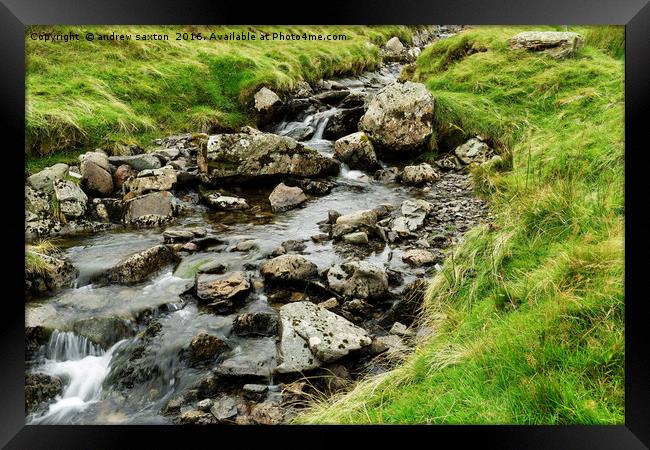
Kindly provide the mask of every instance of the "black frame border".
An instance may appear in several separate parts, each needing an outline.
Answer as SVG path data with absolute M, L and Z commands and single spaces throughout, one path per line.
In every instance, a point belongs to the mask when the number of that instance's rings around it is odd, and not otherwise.
M 14 281 L 10 294 L 4 294 L 0 331 L 0 387 L 0 444 L 9 448 L 98 448 L 133 447 L 142 437 L 162 448 L 188 444 L 196 439 L 224 443 L 224 438 L 242 439 L 241 443 L 248 443 L 252 432 L 279 436 L 287 432 L 292 438 L 305 436 L 304 444 L 327 443 L 333 430 L 348 442 L 356 437 L 383 439 L 389 433 L 412 442 L 419 438 L 438 443 L 442 439 L 455 445 L 474 443 L 485 447 L 539 449 L 548 448 L 595 449 L 650 448 L 650 354 L 643 345 L 648 341 L 648 329 L 643 322 L 643 291 L 644 265 L 640 263 L 647 254 L 650 223 L 642 206 L 647 190 L 643 172 L 649 161 L 644 126 L 650 103 L 650 0 L 547 0 L 543 2 L 517 2 L 513 0 L 453 0 L 429 2 L 410 0 L 395 2 L 372 0 L 354 1 L 333 0 L 321 5 L 290 0 L 254 6 L 240 2 L 158 0 L 154 5 L 144 0 L 85 0 L 2 0 L 0 4 L 0 61 L 1 123 L 6 135 L 14 138 L 13 144 L 4 146 L 3 158 L 10 167 L 24 167 L 25 67 L 24 27 L 33 24 L 289 24 L 559 24 L 626 24 L 626 102 L 625 109 L 626 169 L 625 190 L 626 199 L 625 242 L 626 274 L 626 339 L 625 343 L 626 385 L 625 425 L 615 426 L 366 426 L 196 427 L 128 426 L 24 426 L 24 310 L 22 285 L 24 248 L 23 203 L 17 194 L 3 202 L 5 215 L 17 222 L 5 232 L 4 251 L 10 251 L 19 263 L 14 265 L 5 258 L 5 280 Z M 23 181 L 23 171 L 11 170 L 2 172 L 3 179 L 14 178 L 19 187 Z M 15 186 L 8 180 L 6 186 Z

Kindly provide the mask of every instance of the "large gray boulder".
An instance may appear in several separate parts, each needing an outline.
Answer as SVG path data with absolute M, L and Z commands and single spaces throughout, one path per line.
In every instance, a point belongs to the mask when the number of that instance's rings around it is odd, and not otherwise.
M 372 144 L 367 135 L 363 132 L 357 132 L 341 138 L 335 142 L 335 150 L 334 154 L 337 159 L 347 164 L 352 169 L 371 170 L 380 168 L 380 166 Z
M 202 148 L 198 155 L 197 163 L 202 172 L 206 173 L 208 180 L 214 182 L 231 180 L 236 181 L 246 181 L 260 177 L 265 178 L 274 178 L 287 176 L 308 177 L 322 177 L 338 173 L 339 167 L 338 162 L 304 146 L 291 138 L 268 133 L 264 133 L 248 128 L 243 133 L 211 135 L 206 148 Z
M 88 198 L 81 188 L 73 182 L 60 179 L 54 182 L 54 191 L 59 207 L 60 212 L 67 218 L 74 219 L 81 217 L 86 213 L 87 208 Z
M 94 281 L 99 283 L 130 284 L 142 282 L 168 265 L 177 262 L 179 258 L 170 246 L 161 244 L 129 256 L 123 259 L 114 266 L 104 273 L 98 276 Z
M 287 314 L 281 313 L 281 334 L 278 355 L 279 363 L 276 369 L 276 373 L 284 373 L 305 372 L 317 368 L 323 364 L 311 351 L 305 340 L 297 332 Z
M 264 278 L 270 281 L 281 282 L 298 282 L 305 281 L 316 276 L 318 271 L 317 266 L 313 263 L 300 256 L 296 255 L 286 254 L 277 257 L 267 261 L 260 267 L 260 271 Z
M 110 194 L 114 190 L 113 179 L 110 170 L 110 163 L 106 154 L 99 152 L 88 152 L 79 156 L 80 162 L 80 170 L 82 177 L 81 185 L 83 189 L 92 194 L 103 196 Z
M 524 49 L 532 51 L 544 53 L 557 59 L 561 59 L 569 56 L 573 54 L 584 45 L 584 40 L 582 36 L 577 33 L 571 32 L 539 31 L 529 31 L 527 32 L 522 32 L 512 37 L 509 41 L 510 47 L 514 49 Z
M 292 187 L 287 186 L 283 183 L 280 183 L 272 192 L 269 196 L 269 201 L 273 212 L 280 212 L 292 209 L 305 202 L 307 198 L 302 189 L 296 186 Z
M 279 310 L 283 326 L 288 323 L 297 335 L 301 337 L 313 355 L 320 361 L 327 363 L 337 360 L 360 348 L 370 345 L 371 340 L 366 331 L 356 326 L 344 318 L 310 302 L 301 301 L 285 305 Z M 281 353 L 285 358 L 287 348 L 281 345 Z
M 67 164 L 59 163 L 49 167 L 48 167 L 39 172 L 32 175 L 27 178 L 27 184 L 35 190 L 47 193 L 53 192 L 54 188 L 53 184 L 55 180 L 62 179 L 68 175 L 69 167 Z
M 139 172 L 136 177 L 131 177 L 124 182 L 124 187 L 126 192 L 132 192 L 137 195 L 141 195 L 153 191 L 166 191 L 172 189 L 177 180 L 176 170 L 172 166 L 168 165 L 158 169 L 150 169 Z
M 151 226 L 156 226 L 167 222 L 173 218 L 174 212 L 174 196 L 166 190 L 161 192 L 155 192 L 136 197 L 125 202 L 125 206 L 123 222 L 130 225 Z
M 425 149 L 428 145 L 433 132 L 432 120 L 433 116 L 434 99 L 424 85 L 407 81 L 403 84 L 398 82 L 391 84 L 380 90 L 370 103 L 366 112 L 359 123 L 359 128 L 367 134 L 376 146 L 376 150 L 380 150 L 386 157 L 396 158 L 405 153 L 417 152 Z
M 363 299 L 368 299 L 372 300 L 382 298 L 388 291 L 388 279 L 385 270 L 381 268 L 364 261 L 354 261 L 332 266 L 328 271 L 327 276 L 327 280 L 330 288 L 334 291 L 345 296 Z

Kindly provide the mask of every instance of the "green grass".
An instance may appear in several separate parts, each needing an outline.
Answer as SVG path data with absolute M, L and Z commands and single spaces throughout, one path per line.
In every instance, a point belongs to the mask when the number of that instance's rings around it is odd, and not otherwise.
M 247 107 L 255 91 L 264 85 L 283 93 L 302 79 L 308 81 L 375 68 L 380 61 L 378 46 L 394 35 L 410 40 L 410 28 L 394 26 L 337 26 L 333 27 L 263 26 L 258 27 L 148 26 L 30 26 L 26 32 L 26 171 L 30 173 L 57 162 L 72 162 L 80 152 L 100 147 L 110 150 L 120 144 L 149 145 L 151 140 L 171 133 L 201 131 L 215 125 L 234 127 L 252 123 Z M 175 40 L 176 32 L 228 33 L 226 32 L 255 31 L 334 34 L 345 34 L 350 39 L 343 41 L 196 41 Z M 87 41 L 82 38 L 86 32 L 111 33 L 167 33 L 170 41 Z M 66 43 L 35 41 L 28 37 L 34 32 L 64 32 L 78 32 L 83 40 Z
M 55 256 L 59 253 L 59 249 L 53 240 L 42 240 L 32 245 L 26 245 L 25 252 L 25 270 L 26 274 L 35 274 L 44 275 L 50 268 L 50 263 L 42 256 Z
M 443 271 L 431 281 L 421 317 L 434 331 L 432 337 L 420 343 L 406 362 L 390 372 L 361 381 L 352 391 L 315 404 L 297 419 L 298 423 L 562 424 L 623 424 L 624 418 L 624 265 L 623 260 L 624 184 L 624 65 L 622 28 L 569 27 L 586 37 L 586 46 L 574 57 L 559 62 L 543 55 L 508 49 L 507 39 L 526 27 L 478 27 L 428 48 L 418 59 L 415 77 L 426 84 L 436 98 L 436 125 L 461 127 L 468 135 L 480 134 L 494 142 L 507 157 L 508 164 L 474 170 L 475 190 L 488 200 L 495 219 L 491 225 L 482 225 L 471 231 L 444 264 Z M 468 47 L 485 49 L 468 55 Z

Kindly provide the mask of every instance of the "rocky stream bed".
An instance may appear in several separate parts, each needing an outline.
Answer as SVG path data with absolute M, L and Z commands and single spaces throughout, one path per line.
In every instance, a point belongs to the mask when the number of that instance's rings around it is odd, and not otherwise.
M 417 315 L 427 281 L 438 271 L 447 251 L 472 227 L 488 218 L 486 206 L 473 194 L 468 167 L 500 158 L 481 137 L 467 138 L 429 163 L 413 163 L 432 137 L 433 98 L 422 84 L 398 81 L 403 66 L 431 41 L 448 36 L 451 30 L 440 26 L 407 47 L 392 39 L 382 51 L 385 62 L 380 70 L 352 78 L 325 80 L 312 87 L 305 83 L 283 98 L 265 87 L 256 94 L 254 107 L 259 115 L 259 129 L 179 135 L 158 140 L 150 151 L 115 157 L 99 151 L 82 154 L 79 166 L 56 165 L 28 178 L 26 188 L 26 234 L 29 242 L 44 236 L 59 237 L 60 254 L 34 256 L 48 262 L 48 270 L 26 274 L 26 330 L 27 338 L 26 411 L 28 424 L 145 423 L 206 424 L 210 423 L 271 424 L 287 422 L 313 396 L 344 390 L 360 377 L 387 370 L 431 330 L 418 324 Z

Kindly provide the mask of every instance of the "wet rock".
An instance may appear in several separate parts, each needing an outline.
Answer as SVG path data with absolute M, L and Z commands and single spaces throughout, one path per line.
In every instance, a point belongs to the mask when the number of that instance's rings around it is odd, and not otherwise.
M 213 415 L 199 410 L 191 410 L 182 413 L 177 419 L 176 422 L 180 425 L 206 425 L 213 424 L 217 422 Z
M 317 266 L 304 258 L 296 255 L 282 255 L 267 261 L 261 266 L 260 271 L 264 278 L 270 281 L 277 282 L 303 282 L 317 275 Z
M 294 139 L 298 141 L 304 141 L 310 138 L 314 134 L 315 130 L 313 127 L 306 125 L 300 125 L 295 127 L 288 129 L 280 133 L 282 136 L 286 136 Z
M 400 336 L 394 334 L 390 334 L 386 336 L 381 336 L 374 339 L 370 350 L 371 354 L 379 354 L 384 353 L 391 358 L 398 358 L 403 359 L 409 350 L 409 348 Z
M 348 301 L 344 303 L 342 307 L 344 310 L 355 314 L 364 315 L 368 314 L 372 309 L 372 305 L 365 301 L 360 299 L 354 299 Z
M 280 246 L 273 252 L 273 255 L 276 256 L 284 255 L 288 253 L 298 253 L 303 252 L 306 248 L 305 241 L 301 240 L 288 240 L 283 242 L 282 242 Z
M 258 401 L 264 398 L 269 389 L 268 385 L 258 384 L 245 384 L 242 389 L 243 389 L 243 394 L 246 399 Z
M 278 95 L 270 89 L 263 87 L 254 95 L 254 108 L 258 115 L 258 124 L 265 124 L 270 122 L 281 114 L 282 110 L 282 101 Z
M 462 145 L 456 148 L 454 152 L 460 161 L 465 164 L 480 163 L 487 161 L 489 149 L 488 145 L 478 137 L 469 140 Z
M 371 340 L 365 330 L 356 326 L 344 318 L 314 304 L 309 302 L 298 302 L 285 305 L 280 309 L 281 318 L 289 323 L 297 335 L 301 337 L 307 344 L 312 354 L 322 362 L 330 362 L 339 359 L 352 351 L 357 350 L 370 344 Z
M 358 245 L 365 245 L 369 243 L 368 235 L 364 232 L 356 232 L 343 235 L 342 240 L 347 243 Z
M 107 158 L 109 162 L 115 165 L 122 165 L 126 164 L 132 167 L 136 171 L 156 169 L 161 168 L 161 160 L 154 155 L 149 153 L 143 153 L 143 154 L 128 156 L 112 156 Z
M 80 169 L 82 177 L 81 187 L 88 192 L 95 195 L 104 196 L 109 194 L 114 190 L 113 179 L 110 170 L 110 165 L 108 157 L 104 153 L 96 152 L 89 152 L 80 156 Z
M 202 199 L 213 209 L 218 210 L 241 210 L 248 209 L 249 205 L 245 199 L 233 196 L 228 196 L 217 193 L 210 193 L 202 195 Z
M 357 231 L 363 231 L 370 232 L 374 231 L 376 227 L 377 217 L 375 212 L 371 210 L 363 210 L 341 216 L 336 219 L 336 223 L 332 229 L 332 236 L 335 238 L 339 238 L 346 234 L 347 234 Z
M 207 232 L 205 228 L 201 227 L 188 227 L 186 228 L 167 228 L 163 233 L 163 238 L 165 243 L 172 243 L 188 241 L 196 237 L 202 237 L 206 236 Z
M 55 180 L 65 179 L 69 172 L 69 167 L 67 164 L 59 163 L 46 168 L 39 172 L 32 175 L 27 178 L 27 185 L 34 189 L 34 190 L 43 192 L 47 194 L 53 192 L 54 188 L 53 184 Z
M 215 368 L 215 373 L 228 378 L 249 377 L 259 377 L 268 379 L 272 372 L 275 366 L 275 361 L 277 353 L 275 339 L 269 338 L 259 338 L 255 339 L 249 338 L 239 344 L 224 361 Z
M 281 423 L 284 416 L 283 411 L 280 407 L 267 403 L 262 403 L 254 406 L 251 413 L 250 418 L 254 424 L 263 425 L 276 425 Z
M 336 140 L 350 134 L 354 133 L 358 131 L 358 124 L 365 111 L 365 110 L 362 106 L 346 109 L 341 109 L 331 116 L 325 126 L 323 133 L 323 139 Z
M 166 190 L 161 192 L 155 192 L 136 197 L 126 201 L 123 220 L 124 224 L 143 226 L 158 226 L 172 220 L 174 213 L 175 203 L 175 199 L 173 195 Z
M 57 377 L 41 373 L 30 373 L 25 376 L 25 412 L 28 414 L 51 402 L 57 396 L 62 394 L 63 386 L 61 379 Z
M 322 363 L 311 351 L 304 338 L 299 335 L 295 329 L 292 322 L 287 315 L 281 315 L 281 334 L 278 352 L 279 362 L 280 362 L 276 368 L 276 373 L 284 373 L 305 372 L 319 367 Z
M 207 172 L 207 178 L 213 182 L 230 180 L 243 181 L 259 178 L 294 176 L 312 178 L 337 174 L 339 169 L 339 163 L 304 146 L 291 138 L 268 133 L 262 133 L 256 130 L 248 130 L 244 133 L 212 135 L 209 139 L 205 153 L 200 152 L 198 156 L 199 166 Z M 200 163 L 202 159 L 206 164 Z
M 380 150 L 385 157 L 394 159 L 405 153 L 417 152 L 426 148 L 433 133 L 432 123 L 434 99 L 423 84 L 408 82 L 402 83 L 393 83 L 380 90 L 373 98 L 359 124 L 359 128 L 367 134 L 375 146 L 376 151 Z
M 339 89 L 337 90 L 327 90 L 318 94 L 314 95 L 313 98 L 318 101 L 329 105 L 335 105 L 339 103 L 346 97 L 349 95 L 350 91 L 346 89 Z
M 561 59 L 572 55 L 585 44 L 582 36 L 573 32 L 533 31 L 527 32 L 522 32 L 512 37 L 509 41 L 510 47 L 514 49 L 524 49 L 543 53 L 551 56 L 557 59 Z
M 72 286 L 78 274 L 78 270 L 69 262 L 52 256 L 46 255 L 28 250 L 25 257 L 34 260 L 38 260 L 40 270 L 31 270 L 32 265 L 26 262 L 25 281 L 25 289 L 27 297 L 37 296 Z
M 328 234 L 323 233 L 319 234 L 311 236 L 311 240 L 316 243 L 322 243 L 330 240 L 331 239 L 329 235 L 329 234 Z
M 409 62 L 414 61 L 418 54 L 409 51 L 402 43 L 398 37 L 394 36 L 386 42 L 386 43 L 381 49 L 381 55 L 383 60 L 387 62 Z
M 235 247 L 231 251 L 241 252 L 245 253 L 257 248 L 257 244 L 252 240 L 245 240 L 237 243 Z
M 431 252 L 426 250 L 418 249 L 412 249 L 405 252 L 404 253 L 401 260 L 413 267 L 419 267 L 434 264 L 437 259 L 435 255 Z
M 349 95 L 344 98 L 339 105 L 340 108 L 344 108 L 346 109 L 364 107 L 368 96 L 367 92 L 359 91 L 351 91 Z M 355 128 L 363 112 L 356 119 L 352 118 Z
M 244 272 L 234 272 L 223 275 L 203 274 L 197 274 L 196 292 L 199 299 L 210 306 L 216 307 L 225 310 L 229 309 L 237 302 L 247 296 L 251 288 L 251 284 Z
M 296 84 L 292 92 L 293 96 L 297 98 L 304 98 L 313 95 L 313 90 L 311 86 L 307 82 L 303 80 L 299 80 Z
M 388 291 L 388 279 L 385 271 L 381 268 L 364 261 L 354 261 L 332 266 L 327 273 L 327 279 L 329 286 L 333 291 L 345 296 L 364 299 L 378 299 L 384 296 Z
M 403 184 L 419 186 L 420 185 L 436 181 L 441 178 L 436 170 L 430 165 L 426 163 L 422 163 L 415 166 L 405 166 L 400 177 Z
M 90 341 L 99 345 L 106 350 L 117 342 L 134 334 L 134 329 L 132 325 L 129 321 L 119 317 L 90 317 L 75 321 L 72 325 L 72 329 L 77 335 L 85 337 Z
M 240 336 L 248 336 L 252 335 L 257 336 L 274 336 L 278 335 L 279 329 L 279 316 L 274 312 L 257 312 L 255 313 L 248 313 L 242 314 L 236 317 L 233 323 L 233 331 Z
M 126 192 L 132 192 L 136 195 L 140 195 L 154 191 L 166 191 L 172 189 L 177 180 L 176 171 L 173 167 L 168 165 L 159 169 L 143 170 L 138 173 L 136 177 L 132 177 L 126 180 L 123 185 Z
M 105 273 L 96 277 L 93 281 L 98 283 L 131 284 L 140 283 L 170 264 L 178 262 L 179 258 L 176 254 L 169 246 L 161 244 L 129 256 L 123 259 Z
M 81 188 L 76 184 L 70 181 L 59 179 L 54 181 L 54 194 L 58 202 L 60 212 L 67 218 L 72 219 L 81 217 L 86 213 L 88 198 Z
M 210 410 L 212 415 L 220 422 L 227 421 L 236 417 L 238 412 L 236 403 L 233 398 L 225 396 L 215 400 L 213 405 Z
M 213 261 L 202 265 L 198 270 L 199 274 L 203 273 L 208 274 L 221 274 L 225 273 L 228 267 L 224 263 L 217 261 Z
M 284 181 L 285 185 L 293 187 L 298 187 L 308 194 L 316 196 L 322 196 L 328 194 L 333 189 L 333 184 L 329 182 L 320 180 L 300 179 L 288 179 Z
M 280 183 L 272 192 L 269 197 L 269 201 L 273 212 L 280 212 L 295 208 L 297 206 L 305 202 L 307 198 L 302 190 L 298 187 L 287 187 L 284 183 Z
M 372 170 L 380 167 L 372 144 L 364 132 L 358 132 L 338 139 L 335 143 L 335 157 L 341 161 L 346 163 L 351 169 Z
M 401 173 L 399 168 L 395 167 L 388 167 L 390 168 L 377 170 L 373 177 L 375 180 L 380 181 L 386 183 L 391 183 L 397 181 Z
M 220 337 L 203 332 L 201 332 L 195 336 L 191 341 L 189 347 L 193 360 L 198 361 L 203 361 L 210 360 L 228 350 L 228 344 L 222 339 Z

